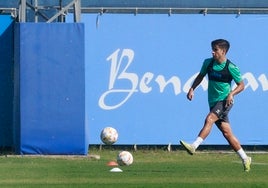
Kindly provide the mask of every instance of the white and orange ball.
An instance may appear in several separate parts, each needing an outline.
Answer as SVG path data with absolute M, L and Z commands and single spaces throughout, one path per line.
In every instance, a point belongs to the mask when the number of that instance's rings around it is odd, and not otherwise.
M 113 144 L 117 141 L 118 137 L 118 133 L 116 129 L 112 127 L 105 127 L 101 132 L 100 137 L 103 143 L 108 145 L 112 145 Z
M 126 165 L 128 166 L 132 164 L 133 162 L 133 157 L 131 153 L 127 151 L 123 151 L 119 152 L 119 153 L 117 157 L 117 163 L 121 166 Z

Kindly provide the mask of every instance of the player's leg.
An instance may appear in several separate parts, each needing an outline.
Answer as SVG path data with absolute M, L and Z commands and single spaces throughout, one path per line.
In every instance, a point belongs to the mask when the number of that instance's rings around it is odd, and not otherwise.
M 214 123 L 219 119 L 217 115 L 215 113 L 211 112 L 207 115 L 207 116 L 204 123 L 203 127 L 200 131 L 198 135 L 198 137 L 200 137 L 204 140 L 209 134 L 211 130 Z
M 248 172 L 250 169 L 251 162 L 251 158 L 247 156 L 245 152 L 241 146 L 241 145 L 239 141 L 236 137 L 232 132 L 231 126 L 230 126 L 229 122 L 222 122 L 224 121 L 217 123 L 217 126 L 221 131 L 223 135 L 230 145 L 234 150 L 240 157 L 242 160 L 244 166 L 244 170 Z
M 237 151 L 242 148 L 241 147 L 240 143 L 233 133 L 232 132 L 230 125 L 228 122 L 222 122 L 218 124 L 217 125 L 217 126 L 220 130 L 225 138 L 233 149 L 236 151 Z
M 196 139 L 192 144 L 189 144 L 181 140 L 180 143 L 186 150 L 188 153 L 192 155 L 199 146 L 203 141 L 209 134 L 211 130 L 213 125 L 218 119 L 218 118 L 214 113 L 210 112 L 207 116 L 204 123 L 203 127 L 200 131 L 197 138 Z

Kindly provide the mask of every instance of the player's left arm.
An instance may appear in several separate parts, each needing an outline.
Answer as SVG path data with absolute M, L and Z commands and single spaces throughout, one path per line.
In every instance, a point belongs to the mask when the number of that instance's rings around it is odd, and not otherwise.
M 226 105 L 228 105 L 232 104 L 234 100 L 234 96 L 243 91 L 245 87 L 244 80 L 243 82 L 242 76 L 238 67 L 232 64 L 229 70 L 230 70 L 231 73 L 236 84 L 236 86 L 229 94 L 226 100 Z

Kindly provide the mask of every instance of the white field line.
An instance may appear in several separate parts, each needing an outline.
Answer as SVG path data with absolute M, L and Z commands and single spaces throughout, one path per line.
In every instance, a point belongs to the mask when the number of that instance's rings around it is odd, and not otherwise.
M 251 164 L 254 165 L 261 165 L 265 166 L 268 165 L 268 163 L 258 162 L 256 162 L 252 161 Z M 239 163 L 240 165 L 241 161 L 233 161 L 233 163 Z

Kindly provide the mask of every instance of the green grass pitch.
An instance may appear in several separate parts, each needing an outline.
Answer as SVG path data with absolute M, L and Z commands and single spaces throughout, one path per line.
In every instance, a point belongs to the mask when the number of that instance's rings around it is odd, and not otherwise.
M 233 152 L 222 152 L 218 151 L 210 152 L 198 152 L 192 156 L 188 155 L 185 151 L 181 150 L 169 151 L 159 149 L 128 150 L 133 154 L 134 162 L 131 166 L 119 166 L 124 172 L 110 172 L 111 167 L 107 166 L 108 161 L 115 160 L 119 150 L 115 149 L 90 149 L 89 154 L 99 155 L 101 159 L 93 159 L 88 157 L 68 156 L 57 157 L 47 156 L 22 156 L 4 155 L 0 156 L 0 186 L 4 188 L 7 187 L 26 188 L 36 187 L 40 188 L 45 187 L 51 187 L 55 188 L 62 187 L 67 188 L 86 187 L 93 188 L 98 187 L 102 188 L 111 187 L 155 188 L 184 187 L 210 187 L 217 188 L 224 187 L 229 188 L 242 187 L 240 188 L 253 187 L 268 187 L 268 153 L 249 153 L 253 160 L 251 171 L 247 173 L 243 171 L 243 167 L 241 162 L 237 155 Z

